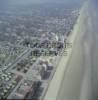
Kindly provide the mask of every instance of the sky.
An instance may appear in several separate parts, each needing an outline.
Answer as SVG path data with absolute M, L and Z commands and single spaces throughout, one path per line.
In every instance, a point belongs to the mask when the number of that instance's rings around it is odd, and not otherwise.
M 0 0 L 0 3 L 4 3 L 13 4 L 24 4 L 35 3 L 39 3 L 50 2 L 59 3 L 57 2 L 61 3 L 60 2 L 70 3 L 74 3 L 79 2 L 84 0 Z
M 8 9 L 10 7 L 20 5 L 18 6 L 27 5 L 31 4 L 29 5 L 34 4 L 47 3 L 47 2 L 50 3 L 54 3 L 52 4 L 58 3 L 62 3 L 68 5 L 81 5 L 82 3 L 81 2 L 85 1 L 83 0 L 0 0 L 0 7 L 1 11 L 3 9 Z

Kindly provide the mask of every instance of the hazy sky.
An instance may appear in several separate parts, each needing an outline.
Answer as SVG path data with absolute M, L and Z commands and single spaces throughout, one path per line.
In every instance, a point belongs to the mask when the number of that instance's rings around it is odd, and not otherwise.
M 8 9 L 8 7 L 20 5 L 20 6 L 25 5 L 30 5 L 28 4 L 32 5 L 30 4 L 40 3 L 44 3 L 48 2 L 56 4 L 54 3 L 61 3 L 69 5 L 77 5 L 75 6 L 83 4 L 81 2 L 86 1 L 84 0 L 0 0 L 0 7 L 1 11 L 3 9 Z
M 16 4 L 20 4 L 18 3 L 22 4 L 20 3 L 24 4 L 28 3 L 26 4 L 31 3 L 37 3 L 50 2 L 67 2 L 65 3 L 69 2 L 72 3 L 70 2 L 74 3 L 79 2 L 84 0 L 0 0 L 0 3 L 5 3 Z

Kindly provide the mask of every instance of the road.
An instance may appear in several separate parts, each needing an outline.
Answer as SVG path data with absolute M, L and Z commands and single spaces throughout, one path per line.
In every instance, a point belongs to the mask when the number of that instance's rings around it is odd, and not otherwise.
M 16 60 L 9 66 L 8 65 L 8 70 L 7 68 L 6 72 L 9 72 L 14 68 L 12 67 L 16 67 L 14 66 L 18 64 L 16 63 L 18 63 L 23 59 L 27 57 L 31 51 L 32 50 L 26 49 L 22 54 L 18 56 Z
M 74 46 L 71 57 L 68 63 L 68 68 L 65 72 L 62 82 L 60 90 L 58 94 L 57 100 L 98 100 L 98 43 L 98 18 L 97 11 L 98 7 L 96 6 L 98 3 L 92 2 L 90 1 L 84 5 L 83 10 L 80 16 L 80 20 L 78 24 L 79 28 L 77 32 L 77 36 L 75 41 L 74 42 Z

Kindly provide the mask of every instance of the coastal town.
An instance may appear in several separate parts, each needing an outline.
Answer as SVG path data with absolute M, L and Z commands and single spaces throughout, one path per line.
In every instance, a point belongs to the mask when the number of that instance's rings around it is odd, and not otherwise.
M 79 15 L 79 9 L 78 7 L 74 7 L 70 8 L 63 6 L 65 5 L 53 6 L 52 5 L 46 6 L 40 5 L 41 7 L 37 6 L 33 6 L 21 8 L 21 7 L 16 10 L 13 6 L 13 11 L 12 8 L 8 8 L 10 9 L 4 11 L 0 10 L 0 99 L 26 99 L 39 100 L 43 100 L 49 86 L 58 66 L 59 61 L 60 63 L 60 58 L 63 56 L 67 56 L 67 48 L 71 48 L 72 44 L 67 41 L 69 36 L 70 36 L 74 26 L 75 25 Z

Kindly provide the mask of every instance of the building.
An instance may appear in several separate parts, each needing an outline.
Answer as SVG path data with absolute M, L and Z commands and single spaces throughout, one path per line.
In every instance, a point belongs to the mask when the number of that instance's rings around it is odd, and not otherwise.
M 31 92 L 32 94 L 32 96 L 35 90 L 35 86 L 36 82 L 34 80 L 34 82 L 30 80 L 25 80 L 18 88 L 12 95 L 11 97 L 13 97 L 10 99 L 26 99 L 30 94 Z

